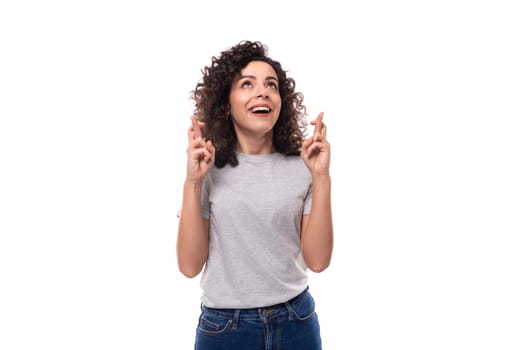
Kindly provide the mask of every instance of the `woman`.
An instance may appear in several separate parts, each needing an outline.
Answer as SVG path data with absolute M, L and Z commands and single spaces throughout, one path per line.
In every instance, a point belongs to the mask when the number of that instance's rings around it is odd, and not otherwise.
M 280 63 L 268 57 L 266 47 L 259 42 L 244 41 L 212 58 L 211 64 L 203 69 L 203 77 L 194 90 L 195 112 L 188 131 L 187 172 L 184 187 L 177 242 L 178 269 L 189 278 L 201 274 L 202 302 L 194 349 L 321 349 L 320 329 L 313 299 L 308 288 L 308 271 L 321 272 L 329 266 L 333 247 L 333 235 L 331 205 L 330 150 L 322 113 L 310 123 L 314 126 L 313 137 L 306 138 L 305 108 L 302 94 L 295 91 L 295 81 L 287 76 Z

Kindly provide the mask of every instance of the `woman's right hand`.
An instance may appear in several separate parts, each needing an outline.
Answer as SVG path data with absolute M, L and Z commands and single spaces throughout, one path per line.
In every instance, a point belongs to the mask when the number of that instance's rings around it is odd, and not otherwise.
M 186 183 L 191 183 L 196 184 L 201 183 L 204 177 L 214 164 L 215 154 L 215 149 L 210 140 L 206 141 L 203 138 L 201 129 L 204 125 L 204 123 L 199 121 L 196 116 L 192 116 L 191 121 L 192 125 L 188 130 L 187 168 Z

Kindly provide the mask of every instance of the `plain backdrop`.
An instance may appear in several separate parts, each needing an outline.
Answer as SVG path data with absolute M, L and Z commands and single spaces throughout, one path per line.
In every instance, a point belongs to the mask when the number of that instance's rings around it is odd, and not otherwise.
M 331 267 L 321 274 L 310 274 L 310 287 L 317 304 L 325 350 L 410 349 L 525 349 L 525 164 L 525 13 L 517 1 L 261 1 L 21 1 L 1 1 L 0 15 L 0 349 L 193 349 L 200 300 L 199 277 L 187 280 L 178 271 L 174 252 L 185 167 L 186 133 L 193 108 L 189 95 L 213 56 L 242 40 L 259 40 L 268 46 L 270 55 L 281 62 L 304 95 L 310 120 L 324 110 L 332 152 L 333 204 L 335 247 Z

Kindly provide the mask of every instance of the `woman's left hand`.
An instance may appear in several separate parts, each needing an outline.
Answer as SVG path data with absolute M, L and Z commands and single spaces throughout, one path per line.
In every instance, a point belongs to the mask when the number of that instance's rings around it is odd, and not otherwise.
M 316 119 L 310 122 L 314 127 L 313 136 L 305 140 L 303 143 L 301 151 L 301 157 L 313 175 L 329 175 L 330 153 L 330 145 L 326 139 L 326 125 L 322 122 L 324 112 L 320 112 Z

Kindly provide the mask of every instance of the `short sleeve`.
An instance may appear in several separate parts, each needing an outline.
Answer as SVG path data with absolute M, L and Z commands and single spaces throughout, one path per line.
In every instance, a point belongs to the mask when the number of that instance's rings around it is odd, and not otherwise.
M 312 184 L 310 183 L 305 197 L 303 209 L 303 215 L 308 215 L 311 213 L 312 199 Z
M 201 194 L 201 213 L 202 217 L 209 220 L 210 216 L 210 202 L 209 198 L 210 188 L 211 181 L 210 180 L 209 174 L 207 174 L 203 182 Z

